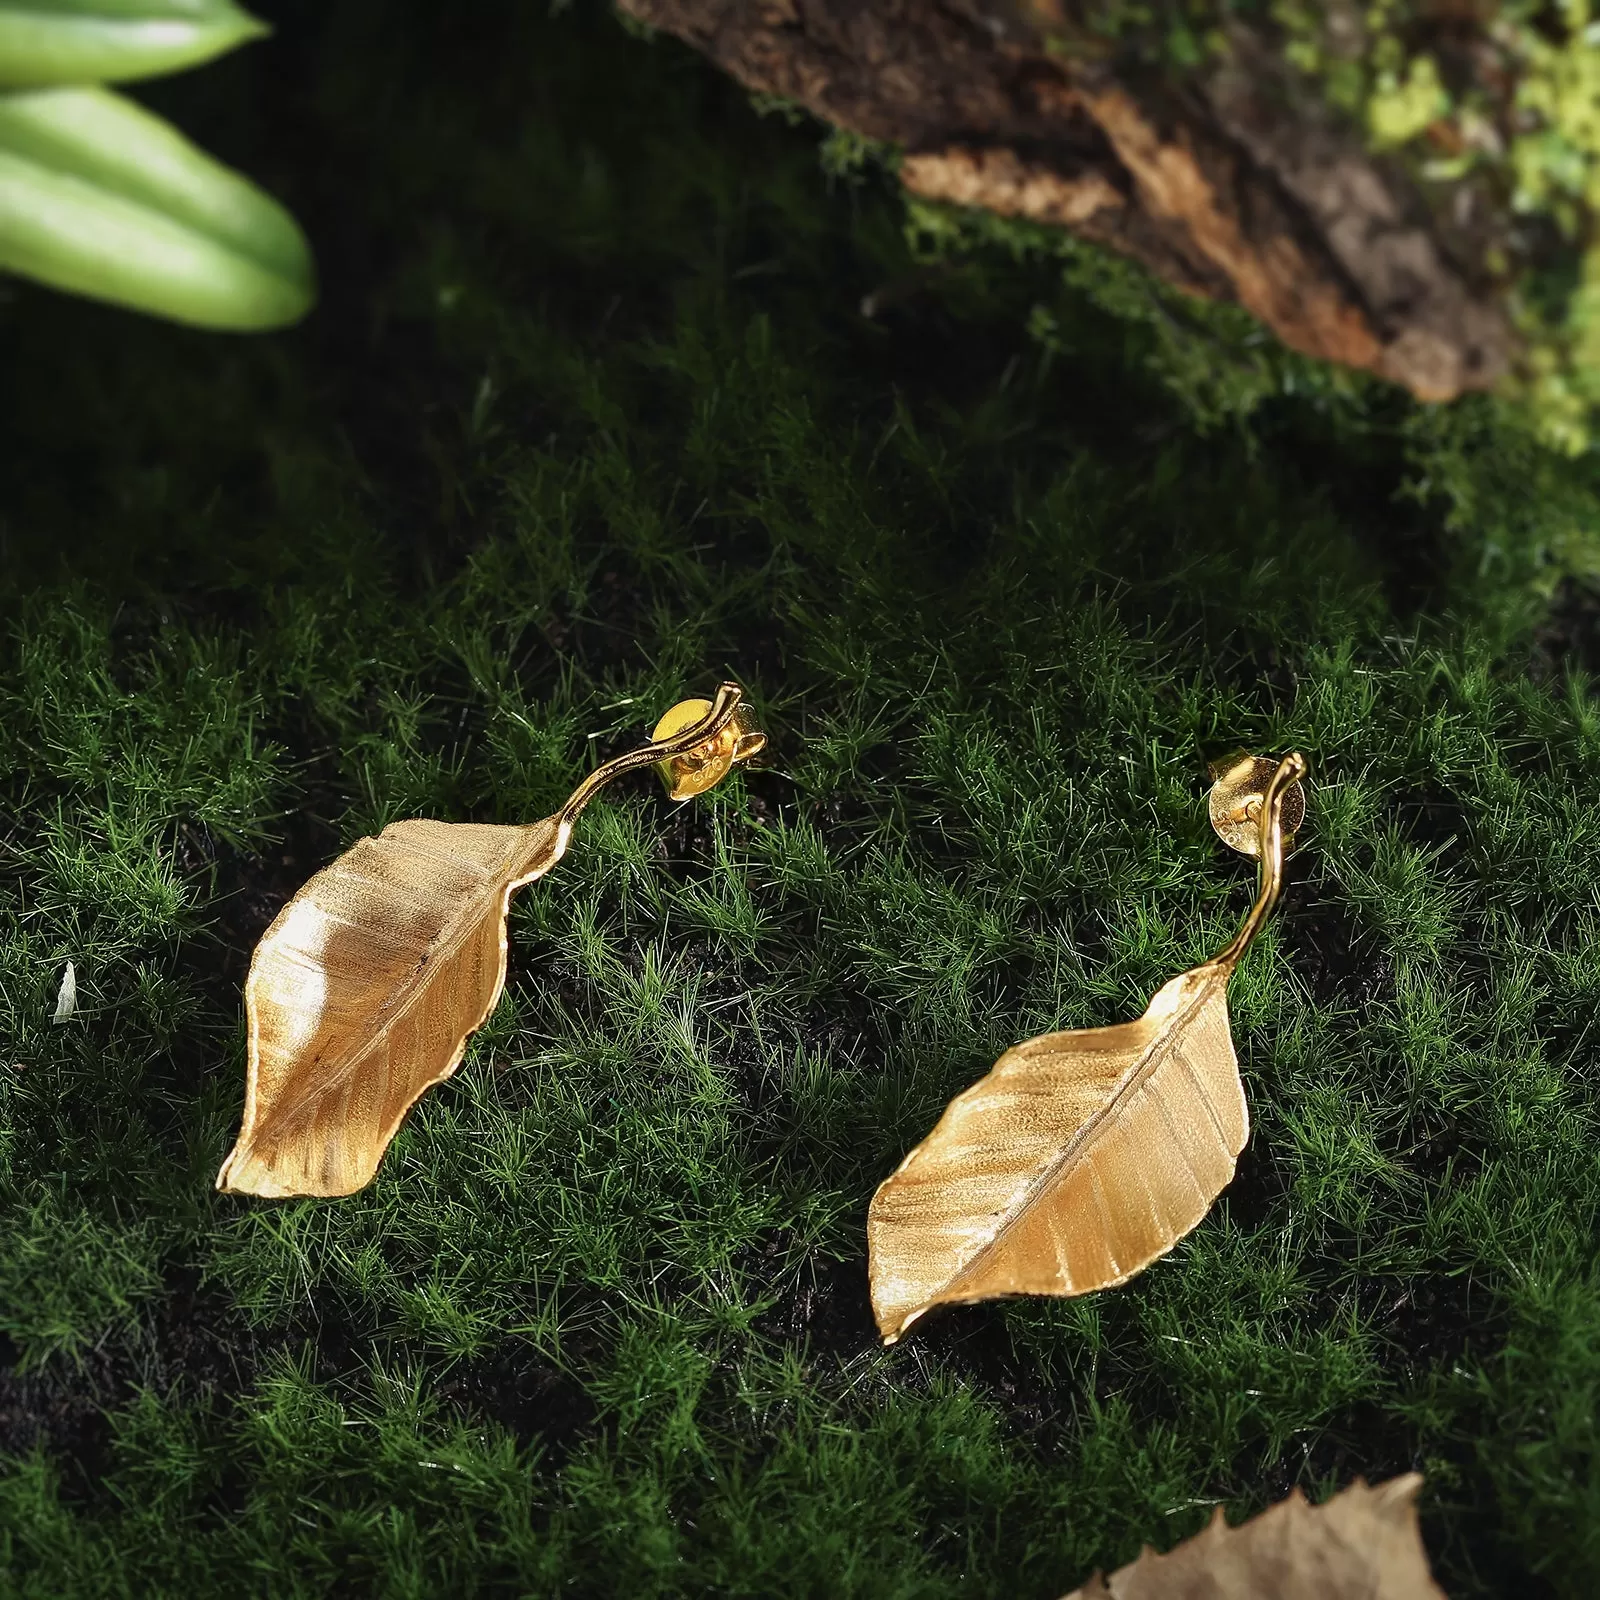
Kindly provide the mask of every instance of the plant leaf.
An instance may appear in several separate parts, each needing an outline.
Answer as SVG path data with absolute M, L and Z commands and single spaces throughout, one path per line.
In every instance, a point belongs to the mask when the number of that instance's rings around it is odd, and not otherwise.
M 1120 1284 L 1161 1255 L 1198 1224 L 1232 1176 L 1249 1132 L 1248 1112 L 1231 1035 L 1225 991 L 1231 974 L 1268 917 L 1282 887 L 1284 797 L 1306 770 L 1297 752 L 1280 761 L 1259 799 L 1256 844 L 1262 869 L 1257 896 L 1238 933 L 1215 958 L 1163 985 L 1139 1020 L 1111 1027 L 1043 1035 L 1008 1050 L 983 1079 L 952 1101 L 934 1130 L 879 1187 L 868 1210 L 869 1278 L 875 1316 L 885 1343 L 892 1343 L 933 1306 L 1019 1294 L 1076 1295 Z
M 218 1177 L 218 1188 L 268 1196 L 349 1194 L 369 1182 L 408 1109 L 425 1090 L 455 1072 L 469 1036 L 488 1016 L 503 989 L 507 957 L 506 918 L 511 892 L 549 870 L 563 855 L 571 826 L 552 818 L 525 828 L 410 820 L 389 825 L 377 838 L 364 839 L 312 878 L 284 908 L 257 946 L 246 988 L 250 1066 L 243 1128 Z
M 1072 1295 L 1120 1284 L 1166 1251 L 1201 1220 L 1230 1178 L 1248 1135 L 1248 1113 L 1229 1028 L 1225 991 L 1231 967 L 1214 961 L 1174 979 L 1158 992 L 1141 1019 L 1117 1026 L 1044 1035 L 1009 1049 L 986 1077 L 952 1101 L 932 1133 L 877 1190 L 868 1215 L 872 1299 L 880 1332 L 891 1343 L 932 1306 L 1016 1294 Z
M 167 123 L 113 92 L 93 87 L 0 94 L 0 267 L 64 289 L 204 327 L 252 331 L 285 325 L 304 315 L 314 301 L 313 271 L 306 241 L 289 214 L 255 185 L 205 155 Z
M 0 87 L 29 88 L 133 80 L 194 66 L 268 33 L 268 27 L 229 0 L 0 0 Z
M 1162 1556 L 1147 1547 L 1136 1560 L 1105 1579 L 1097 1575 L 1065 1600 L 1447 1600 L 1431 1575 L 1414 1504 L 1423 1477 L 1413 1472 L 1371 1487 L 1359 1479 L 1321 1506 L 1311 1507 L 1299 1491 L 1236 1528 L 1229 1527 L 1219 1506 L 1207 1528 Z

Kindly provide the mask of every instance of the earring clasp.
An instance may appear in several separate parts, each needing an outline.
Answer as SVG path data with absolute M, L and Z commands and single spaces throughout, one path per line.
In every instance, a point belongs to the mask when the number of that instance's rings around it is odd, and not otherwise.
M 654 764 L 671 799 L 682 800 L 704 793 L 721 781 L 735 765 L 749 760 L 765 747 L 767 740 L 749 703 L 741 699 L 727 723 L 712 739 L 685 752 Z M 712 702 L 702 698 L 691 698 L 674 705 L 664 714 L 652 732 L 651 742 L 662 742 L 705 719 L 712 710 Z
M 1276 758 L 1255 756 L 1241 751 L 1210 765 L 1209 771 L 1214 781 L 1208 797 L 1209 818 L 1214 831 L 1234 851 L 1253 857 L 1260 855 L 1261 841 L 1260 819 L 1262 802 L 1281 763 Z M 1306 816 L 1306 795 L 1298 777 L 1283 791 L 1281 821 L 1284 853 L 1289 853 Z

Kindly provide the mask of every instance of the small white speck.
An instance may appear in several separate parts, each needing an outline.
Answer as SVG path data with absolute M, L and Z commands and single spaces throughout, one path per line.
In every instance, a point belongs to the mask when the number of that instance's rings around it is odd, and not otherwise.
M 72 1017 L 77 1012 L 77 988 L 74 962 L 68 961 L 61 981 L 52 1022 L 60 1023 Z

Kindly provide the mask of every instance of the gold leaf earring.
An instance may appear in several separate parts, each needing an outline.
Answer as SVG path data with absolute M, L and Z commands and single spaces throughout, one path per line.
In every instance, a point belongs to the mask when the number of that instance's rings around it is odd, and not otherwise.
M 983 1079 L 952 1101 L 934 1130 L 879 1187 L 868 1210 L 869 1276 L 874 1313 L 885 1343 L 892 1343 L 933 1306 L 1024 1294 L 1070 1296 L 1121 1284 L 1165 1253 L 1198 1224 L 1232 1176 L 1249 1132 L 1248 1110 L 1231 1035 L 1226 995 L 1229 978 L 1279 899 L 1285 853 L 1304 817 L 1304 759 L 1296 752 L 1278 761 L 1242 756 L 1218 772 L 1208 801 L 1212 826 L 1231 848 L 1260 858 L 1258 894 L 1238 933 L 1216 957 L 1163 985 L 1138 1020 L 1114 1026 L 1042 1035 L 1009 1049 Z
M 712 700 L 685 700 L 664 715 L 647 744 L 602 765 L 584 780 L 555 815 L 527 826 L 500 826 L 408 820 L 390 824 L 375 838 L 364 838 L 307 882 L 279 914 L 255 949 L 247 982 L 248 1076 L 242 1129 L 217 1178 L 218 1189 L 270 1197 L 346 1195 L 367 1185 L 406 1113 L 424 1091 L 456 1071 L 469 1037 L 491 1013 L 505 984 L 508 910 L 511 893 L 545 874 L 564 856 L 578 815 L 604 786 L 627 771 L 654 765 L 674 799 L 704 793 L 767 742 L 737 684 L 725 682 Z

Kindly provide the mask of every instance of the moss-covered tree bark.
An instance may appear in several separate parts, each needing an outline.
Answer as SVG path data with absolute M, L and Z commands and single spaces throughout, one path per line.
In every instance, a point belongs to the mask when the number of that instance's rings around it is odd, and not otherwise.
M 1297 13 L 1284 6 L 1052 0 L 618 0 L 627 14 L 688 41 L 752 89 L 796 101 L 830 123 L 898 149 L 901 180 L 912 194 L 1055 224 L 1137 259 L 1164 280 L 1194 294 L 1243 304 L 1293 350 L 1388 377 L 1423 399 L 1444 400 L 1529 370 L 1531 278 L 1583 258 L 1592 157 L 1580 115 L 1553 103 L 1600 59 L 1571 9 L 1438 0 L 1360 7 L 1338 0 Z M 1548 318 L 1552 327 L 1571 311 L 1571 283 Z M 1571 355 L 1559 348 L 1541 363 L 1546 376 Z M 1562 212 L 1563 184 L 1575 202 Z

